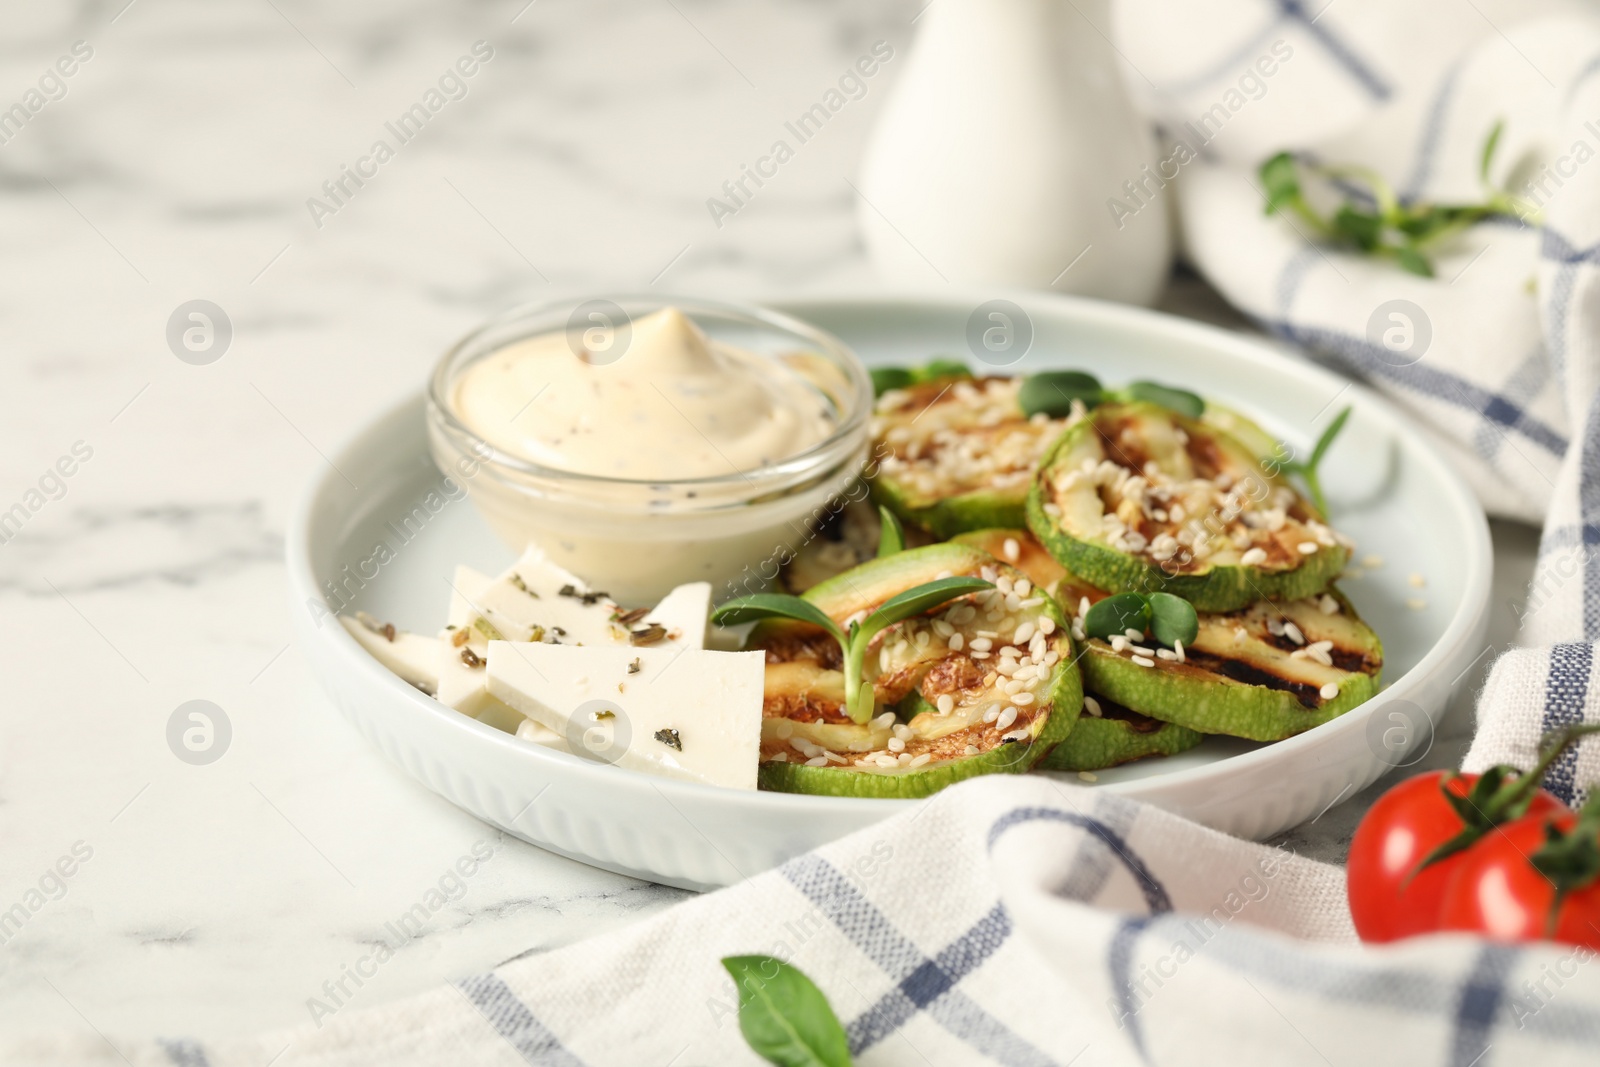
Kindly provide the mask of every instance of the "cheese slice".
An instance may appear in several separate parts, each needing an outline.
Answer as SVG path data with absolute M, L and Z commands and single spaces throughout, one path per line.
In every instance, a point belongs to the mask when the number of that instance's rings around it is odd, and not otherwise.
M 660 644 L 667 647 L 701 649 L 705 647 L 711 604 L 711 585 L 705 581 L 676 586 L 644 619 L 644 624 L 655 623 L 665 628 L 667 634 Z
M 470 625 L 478 625 L 479 618 L 496 632 L 489 636 L 517 642 L 541 641 L 565 644 L 620 644 L 627 640 L 626 631 L 612 621 L 619 608 L 606 593 L 591 591 L 583 581 L 550 561 L 540 549 L 531 545 L 509 569 L 470 598 L 475 615 Z
M 339 620 L 355 640 L 386 668 L 410 684 L 431 694 L 436 693 L 438 686 L 439 643 L 435 638 L 394 629 L 392 638 L 376 629 L 377 624 L 368 619 L 339 615 Z
M 454 709 L 507 733 L 514 733 L 526 719 L 523 715 L 489 694 L 486 685 L 486 664 L 490 637 L 472 624 L 480 616 L 475 605 L 496 579 L 463 565 L 458 565 L 454 573 L 446 628 L 439 636 L 437 699 Z M 470 651 L 471 657 L 463 656 L 463 650 Z
M 573 753 L 633 770 L 738 789 L 755 789 L 759 754 L 765 657 L 763 652 L 716 652 L 703 649 L 569 646 L 494 641 L 489 645 L 488 687 L 491 694 L 566 739 Z
M 523 718 L 520 725 L 514 731 L 516 736 L 520 739 L 559 751 L 566 752 L 571 751 L 564 737 L 531 719 Z

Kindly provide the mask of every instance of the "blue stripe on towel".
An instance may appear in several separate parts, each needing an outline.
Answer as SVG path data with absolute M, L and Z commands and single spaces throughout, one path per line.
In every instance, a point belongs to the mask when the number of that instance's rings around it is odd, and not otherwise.
M 456 983 L 457 987 L 481 1013 L 498 1034 L 508 1042 L 528 1063 L 542 1067 L 583 1067 L 582 1061 L 564 1047 L 560 1041 L 531 1011 L 503 980 L 492 972 L 467 978 Z
M 1293 20 L 1320 44 L 1326 53 L 1375 99 L 1386 100 L 1390 97 L 1392 90 L 1386 81 L 1346 43 L 1320 22 L 1320 17 L 1329 5 L 1324 3 L 1313 13 L 1299 0 L 1277 0 L 1285 16 Z
M 202 1046 L 191 1039 L 157 1039 L 157 1043 L 176 1067 L 210 1067 L 210 1062 Z
M 1518 956 L 1518 950 L 1510 946 L 1490 944 L 1482 948 L 1461 989 L 1455 1012 L 1449 1056 L 1446 1062 L 1450 1067 L 1473 1067 L 1481 1064 L 1491 1044 L 1492 1031 L 1506 996 L 1506 982 L 1512 966 Z
M 815 855 L 804 855 L 782 866 L 782 874 L 895 983 L 892 989 L 845 1027 L 852 1054 L 856 1056 L 887 1038 L 920 1010 L 960 1039 L 1007 1067 L 1052 1067 L 1054 1061 L 958 990 L 959 983 L 993 954 L 1013 933 L 1009 918 L 999 903 L 960 937 L 931 958 L 924 954 L 836 868 Z
M 1583 721 L 1594 654 L 1594 646 L 1584 643 L 1555 645 L 1551 650 L 1545 689 L 1545 704 L 1541 724 L 1542 732 Z M 1565 803 L 1572 803 L 1577 785 L 1575 781 L 1577 748 L 1575 744 L 1550 767 L 1545 777 L 1545 786 Z
M 1134 1002 L 1131 972 L 1133 952 L 1140 935 L 1153 922 L 1154 916 L 1138 916 L 1123 920 L 1110 941 L 1107 961 L 1109 977 L 1118 1004 L 1118 1018 L 1129 1033 L 1129 1038 L 1143 1061 L 1148 1062 L 1148 1052 L 1137 1016 L 1140 1006 Z
M 1015 826 L 1038 821 L 1064 822 L 1084 830 L 1108 845 L 1138 883 L 1147 905 L 1153 914 L 1172 911 L 1171 899 L 1164 887 L 1144 863 L 1131 849 L 1121 835 L 1098 819 L 1053 808 L 1028 807 L 1015 809 L 1003 815 L 992 824 L 988 835 L 987 848 L 992 851 L 999 837 Z
M 1445 117 L 1454 98 L 1457 81 L 1461 66 L 1459 62 L 1450 67 L 1440 80 L 1423 125 L 1410 176 L 1402 184 L 1398 195 L 1402 202 L 1411 202 L 1421 197 L 1432 175 L 1438 147 L 1442 135 Z

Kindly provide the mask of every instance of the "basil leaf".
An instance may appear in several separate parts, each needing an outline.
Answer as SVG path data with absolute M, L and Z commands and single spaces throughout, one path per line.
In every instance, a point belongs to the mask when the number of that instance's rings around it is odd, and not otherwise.
M 1205 409 L 1205 400 L 1195 393 L 1147 381 L 1135 381 L 1126 386 L 1125 393 L 1131 399 L 1155 404 L 1191 418 L 1201 418 Z
M 1301 197 L 1301 192 L 1295 160 L 1290 152 L 1281 152 L 1267 160 L 1260 166 L 1259 175 L 1266 195 L 1265 214 L 1272 215 Z
M 1377 215 L 1354 209 L 1347 204 L 1341 207 L 1335 215 L 1333 221 L 1335 230 L 1338 234 L 1351 240 L 1364 251 L 1370 251 L 1377 247 L 1381 235 L 1382 223 Z
M 1144 595 L 1134 592 L 1125 592 L 1101 600 L 1091 606 L 1085 618 L 1085 630 L 1088 636 L 1104 639 L 1124 635 L 1128 629 L 1138 630 L 1142 634 L 1150 623 L 1151 617 L 1150 603 Z
M 898 519 L 887 507 L 879 506 L 881 529 L 877 557 L 881 559 L 904 550 L 905 546 L 904 531 Z
M 1425 277 L 1434 277 L 1433 267 L 1428 259 L 1424 256 L 1411 245 L 1405 245 L 1396 249 L 1396 261 L 1401 268 L 1411 273 Z
M 720 625 L 732 625 L 769 618 L 783 618 L 807 622 L 824 628 L 843 644 L 846 637 L 836 622 L 813 604 L 799 597 L 785 594 L 764 593 L 747 596 L 723 604 L 712 613 L 712 621 Z
M 892 366 L 890 367 L 875 367 L 870 369 L 869 374 L 876 397 L 892 389 L 902 389 L 915 383 L 916 379 L 911 370 L 902 367 Z
M 1092 408 L 1104 400 L 1104 389 L 1096 377 L 1083 371 L 1051 371 L 1029 376 L 1024 379 L 1018 395 L 1019 406 L 1026 416 L 1043 413 L 1053 418 L 1062 418 L 1070 415 L 1073 400 L 1081 401 L 1086 408 Z
M 1187 645 L 1194 641 L 1198 632 L 1197 612 L 1189 602 L 1177 596 L 1163 592 L 1154 592 L 1148 598 L 1151 617 L 1150 627 L 1154 640 L 1170 648 L 1180 641 Z
M 971 373 L 965 363 L 953 358 L 944 357 L 934 359 L 911 372 L 916 382 L 926 382 L 949 377 L 972 377 Z
M 823 993 L 801 971 L 772 957 L 753 955 L 726 957 L 720 962 L 734 979 L 739 996 L 739 1026 L 746 1041 L 755 1053 L 777 1067 L 851 1067 L 847 1036 Z

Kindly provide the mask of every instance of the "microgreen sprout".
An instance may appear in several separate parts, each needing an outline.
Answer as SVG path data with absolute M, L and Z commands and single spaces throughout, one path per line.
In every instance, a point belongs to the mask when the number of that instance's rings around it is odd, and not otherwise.
M 844 712 L 855 723 L 866 723 L 875 713 L 875 694 L 872 686 L 864 682 L 864 662 L 867 648 L 879 633 L 898 622 L 932 610 L 952 600 L 994 586 L 990 581 L 973 577 L 948 577 L 921 584 L 889 598 L 858 621 L 851 621 L 846 629 L 804 598 L 784 594 L 756 594 L 731 601 L 716 609 L 711 619 L 720 625 L 733 625 L 767 618 L 782 618 L 804 622 L 823 628 L 839 642 L 843 656 L 845 683 Z

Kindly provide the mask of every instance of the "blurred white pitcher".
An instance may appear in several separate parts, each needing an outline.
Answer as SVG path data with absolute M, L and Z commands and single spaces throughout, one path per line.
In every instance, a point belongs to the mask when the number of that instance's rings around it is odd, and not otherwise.
M 943 278 L 951 283 L 1044 288 L 1147 305 L 1159 295 L 1170 265 L 1170 239 L 1165 196 L 1144 169 L 1159 159 L 1148 123 L 1136 112 L 1119 73 L 1116 53 L 1096 26 L 1109 30 L 1109 0 L 932 0 L 918 21 L 919 32 L 866 148 L 859 188 L 858 212 L 870 257 L 889 282 L 921 285 Z M 1126 182 L 1145 188 L 1131 201 Z M 1112 211 L 1113 198 L 1137 209 Z

